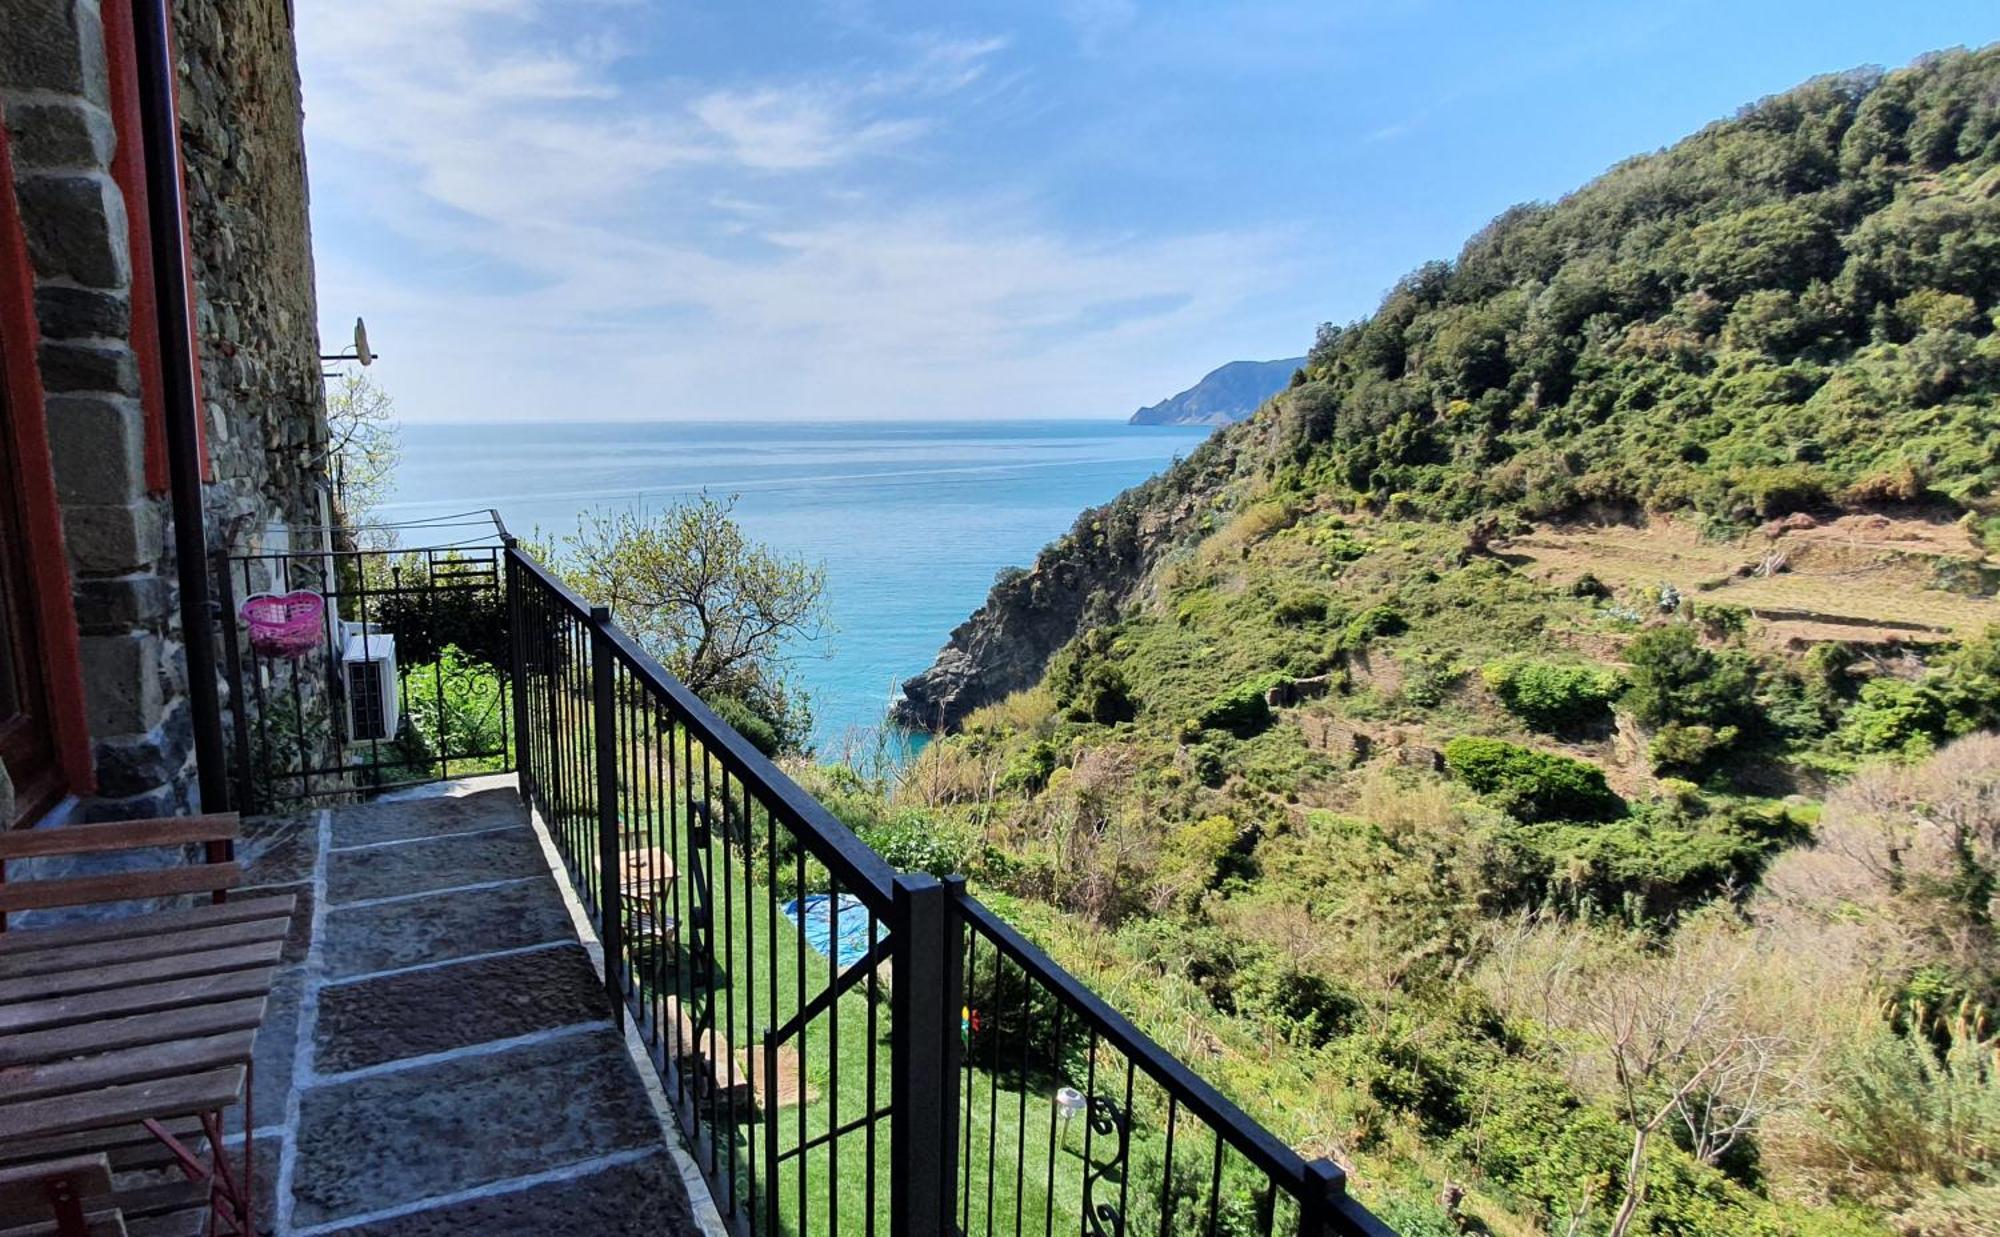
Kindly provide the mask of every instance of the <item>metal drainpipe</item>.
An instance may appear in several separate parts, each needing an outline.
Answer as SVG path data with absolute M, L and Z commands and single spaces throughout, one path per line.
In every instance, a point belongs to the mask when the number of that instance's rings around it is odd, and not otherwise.
M 168 0 L 132 0 L 145 176 L 161 354 L 162 390 L 180 610 L 200 796 L 204 811 L 221 811 L 229 800 L 208 574 L 198 408 L 195 393 L 196 339 L 190 311 L 191 274 L 188 268 L 181 159 Z

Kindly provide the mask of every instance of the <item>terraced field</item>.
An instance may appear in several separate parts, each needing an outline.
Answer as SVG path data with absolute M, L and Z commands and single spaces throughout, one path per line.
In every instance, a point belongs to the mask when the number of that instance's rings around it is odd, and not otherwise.
M 1692 598 L 1742 607 L 1760 619 L 1758 638 L 1791 649 L 1832 639 L 1885 644 L 1928 644 L 1960 638 L 2000 619 L 2000 602 L 1992 595 L 2000 565 L 1960 524 L 1873 515 L 1851 515 L 1822 523 L 1792 517 L 1733 540 L 1705 540 L 1691 523 L 1657 518 L 1645 524 L 1544 526 L 1508 542 L 1500 552 L 1540 579 L 1567 582 L 1588 572 L 1613 587 L 1670 584 Z

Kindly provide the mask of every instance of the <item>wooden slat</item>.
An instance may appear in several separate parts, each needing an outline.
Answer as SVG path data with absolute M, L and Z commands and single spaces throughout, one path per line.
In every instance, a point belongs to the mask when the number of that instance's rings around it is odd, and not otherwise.
M 85 970 L 97 967 L 284 939 L 292 927 L 288 918 L 269 918 L 190 930 L 151 933 L 129 939 L 56 950 L 40 950 L 14 955 L 0 955 L 0 980 L 67 970 Z
M 289 918 L 297 901 L 294 895 L 242 898 L 223 903 L 202 905 L 45 928 L 19 928 L 0 933 L 0 957 L 10 958 L 25 953 L 136 938 L 150 938 L 165 934 L 265 918 Z
M 0 913 L 97 903 L 118 902 L 229 889 L 240 883 L 243 870 L 238 863 L 202 864 L 54 880 L 0 883 Z
M 133 1237 L 120 1212 L 115 1209 L 85 1212 L 85 1237 Z M 0 1230 L 0 1237 L 59 1237 L 54 1220 L 48 1220 Z M 189 1237 L 194 1237 L 200 1230 L 190 1230 Z M 156 1233 L 155 1237 L 165 1237 Z
M 45 1138 L 0 1142 L 0 1163 L 42 1160 L 83 1152 L 101 1151 L 109 1155 L 114 1173 L 135 1163 L 158 1164 L 170 1162 L 172 1156 L 153 1134 L 140 1123 L 87 1129 Z M 193 1149 L 202 1144 L 204 1134 L 197 1118 L 180 1118 L 160 1123 L 167 1132 Z
M 66 1094 L 76 1094 L 110 1086 L 193 1073 L 250 1061 L 256 1031 L 240 1030 L 211 1036 L 175 1040 L 62 1061 L 0 1070 L 0 1093 L 9 1102 Z
M 0 1222 L 36 1219 L 50 1211 L 47 1192 L 51 1183 L 64 1180 L 77 1200 L 86 1202 L 109 1194 L 112 1188 L 111 1172 L 106 1156 L 100 1153 L 76 1155 L 59 1160 L 0 1169 Z
M 272 939 L 227 948 L 178 953 L 131 962 L 120 962 L 71 970 L 66 969 L 17 978 L 0 979 L 0 1006 L 21 1002 L 43 1000 L 67 994 L 89 992 L 277 964 L 283 949 L 283 939 Z
M 204 1207 L 165 1216 L 138 1217 L 127 1221 L 127 1237 L 205 1237 L 208 1212 Z M 261 1193 L 264 1187 L 260 1181 L 258 1207 L 261 1213 L 264 1205 Z
M 61 825 L 38 829 L 18 830 L 0 835 L 0 861 L 42 856 L 81 854 L 231 840 L 239 837 L 239 819 L 235 813 L 159 818 L 132 821 Z
M 210 1186 L 202 1181 L 191 1181 L 183 1179 L 131 1186 L 117 1191 L 110 1199 L 130 1221 L 135 1217 L 151 1215 L 179 1215 L 197 1209 L 205 1213 Z
M 106 1052 L 262 1026 L 267 1000 L 263 995 L 245 998 L 123 1017 L 108 1018 L 76 1025 L 0 1037 L 0 1069 L 68 1059 L 87 1053 Z
M 243 1066 L 230 1066 L 215 1071 L 169 1079 L 147 1081 L 102 1089 L 91 1093 L 13 1103 L 0 1103 L 0 1139 L 32 1138 L 144 1119 L 187 1115 L 229 1108 L 241 1100 L 246 1072 Z
M 0 1047 L 15 1035 L 96 1020 L 175 1009 L 244 997 L 267 996 L 274 978 L 274 969 L 267 967 L 89 993 L 68 995 L 48 1000 L 0 1006 Z

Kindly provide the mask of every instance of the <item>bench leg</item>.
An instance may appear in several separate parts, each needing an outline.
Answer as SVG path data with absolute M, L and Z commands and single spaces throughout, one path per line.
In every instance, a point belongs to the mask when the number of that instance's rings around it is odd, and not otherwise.
M 243 1160 L 240 1179 L 226 1149 L 224 1111 L 215 1109 L 198 1115 L 202 1131 L 208 1143 L 208 1163 L 204 1163 L 155 1119 L 142 1122 L 146 1129 L 172 1153 L 187 1180 L 209 1183 L 209 1213 L 204 1231 L 210 1237 L 226 1232 L 233 1237 L 255 1237 L 253 1200 L 254 1146 L 253 1100 L 254 1065 L 245 1064 Z
M 82 1203 L 72 1182 L 66 1178 L 59 1178 L 48 1183 L 46 1191 L 54 1219 L 56 1237 L 88 1237 L 88 1225 Z

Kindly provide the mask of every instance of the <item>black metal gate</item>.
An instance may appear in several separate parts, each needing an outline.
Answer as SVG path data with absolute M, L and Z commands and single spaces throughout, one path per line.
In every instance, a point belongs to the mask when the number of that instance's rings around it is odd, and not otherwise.
M 287 549 L 216 556 L 216 576 L 230 727 L 233 806 L 244 812 L 267 812 L 347 799 L 477 773 L 510 771 L 513 767 L 510 648 L 504 590 L 501 528 L 491 519 L 489 532 L 443 544 L 360 549 Z M 305 647 L 281 648 L 260 636 L 241 614 L 246 600 L 261 595 L 292 596 L 308 608 L 316 597 L 323 608 L 317 636 Z

